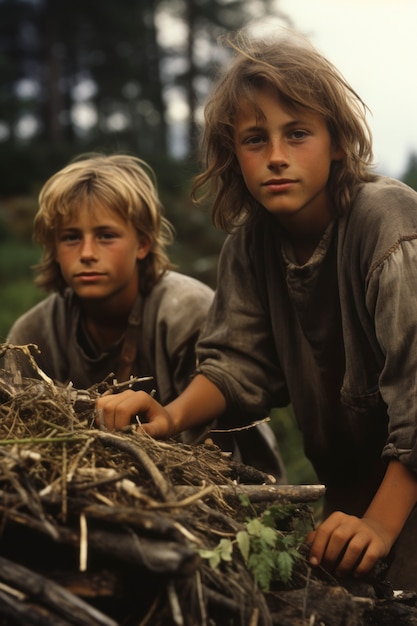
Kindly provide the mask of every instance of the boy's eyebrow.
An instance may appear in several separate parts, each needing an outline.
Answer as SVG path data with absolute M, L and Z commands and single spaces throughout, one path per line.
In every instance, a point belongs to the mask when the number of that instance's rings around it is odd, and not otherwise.
M 92 230 L 96 230 L 94 231 L 105 229 L 112 229 L 117 228 L 117 224 L 108 224 L 104 223 L 93 227 Z M 83 229 L 79 226 L 75 225 L 63 225 L 59 226 L 60 230 L 81 230 Z
M 236 132 L 239 133 L 255 132 L 265 130 L 266 123 L 261 121 L 257 123 L 250 126 L 243 126 Z M 311 120 L 300 118 L 294 118 L 280 126 L 284 130 L 295 126 L 304 125 L 311 123 Z
M 264 132 L 265 128 L 260 125 L 256 124 L 255 125 L 249 126 L 243 126 L 238 128 L 235 128 L 234 133 L 234 137 L 236 138 L 243 137 L 250 134 L 254 134 L 262 132 Z

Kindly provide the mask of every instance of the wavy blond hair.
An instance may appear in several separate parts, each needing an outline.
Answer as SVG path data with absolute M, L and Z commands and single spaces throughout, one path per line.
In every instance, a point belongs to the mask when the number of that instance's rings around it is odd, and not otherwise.
M 37 275 L 35 279 L 36 284 L 46 291 L 63 291 L 66 286 L 56 259 L 56 233 L 63 221 L 70 217 L 81 208 L 100 204 L 105 206 L 133 224 L 140 239 L 146 238 L 151 244 L 150 253 L 140 262 L 139 289 L 143 294 L 149 292 L 171 266 L 165 248 L 173 240 L 173 227 L 163 215 L 163 207 L 158 196 L 155 176 L 151 167 L 138 157 L 122 154 L 105 155 L 97 153 L 89 153 L 78 157 L 51 177 L 44 185 L 39 196 L 39 209 L 35 217 L 33 238 L 43 249 L 41 261 L 35 268 Z
M 201 148 L 204 171 L 194 179 L 192 194 L 194 200 L 198 201 L 209 196 L 213 196 L 212 216 L 214 224 L 228 233 L 240 223 L 259 213 L 260 206 L 247 190 L 235 155 L 234 138 L 234 121 L 242 107 L 242 103 L 250 103 L 257 116 L 263 117 L 256 101 L 257 90 L 266 87 L 272 89 L 290 110 L 303 108 L 321 115 L 325 120 L 333 143 L 344 151 L 344 159 L 333 162 L 328 183 L 336 211 L 343 212 L 349 208 L 354 185 L 358 182 L 372 180 L 375 175 L 371 173 L 372 157 L 372 136 L 366 119 L 367 107 L 337 69 L 306 40 L 298 34 L 286 31 L 272 40 L 250 37 L 242 31 L 236 34 L 226 36 L 224 43 L 234 54 L 229 66 L 223 71 L 205 105 L 205 120 Z

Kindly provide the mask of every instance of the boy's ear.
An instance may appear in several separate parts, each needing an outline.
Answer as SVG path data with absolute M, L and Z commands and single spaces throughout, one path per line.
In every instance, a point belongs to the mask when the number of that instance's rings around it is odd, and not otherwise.
M 151 241 L 146 237 L 141 237 L 138 244 L 137 253 L 137 259 L 139 260 L 143 260 L 148 254 L 151 248 Z

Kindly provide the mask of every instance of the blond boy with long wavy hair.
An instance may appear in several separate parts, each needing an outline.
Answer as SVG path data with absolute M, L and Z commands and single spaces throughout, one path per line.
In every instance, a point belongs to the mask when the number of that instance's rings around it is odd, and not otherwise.
M 39 209 L 34 221 L 34 239 L 42 248 L 42 259 L 35 269 L 37 285 L 51 294 L 16 321 L 10 331 L 7 342 L 18 345 L 35 343 L 40 351 L 35 357 L 41 369 L 53 379 L 62 383 L 71 382 L 77 389 L 85 389 L 102 382 L 112 373 L 120 383 L 132 376 L 151 377 L 150 387 L 163 402 L 173 400 L 188 383 L 195 369 L 195 343 L 213 297 L 212 289 L 198 280 L 173 271 L 166 249 L 173 237 L 173 227 L 165 216 L 158 194 L 153 170 L 141 158 L 126 154 L 94 154 L 80 156 L 56 173 L 44 184 L 39 196 Z M 22 373 L 31 377 L 34 373 L 27 364 L 21 363 Z

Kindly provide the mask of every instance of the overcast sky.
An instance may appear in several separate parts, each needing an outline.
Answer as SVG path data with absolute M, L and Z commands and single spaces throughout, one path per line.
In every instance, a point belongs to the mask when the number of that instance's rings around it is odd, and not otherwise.
M 374 152 L 379 171 L 390 176 L 400 176 L 404 173 L 410 152 L 417 152 L 417 0 L 277 0 L 278 7 L 291 19 L 296 30 L 306 34 L 311 42 L 331 61 L 335 64 L 370 108 L 372 112 L 369 121 L 374 137 Z

